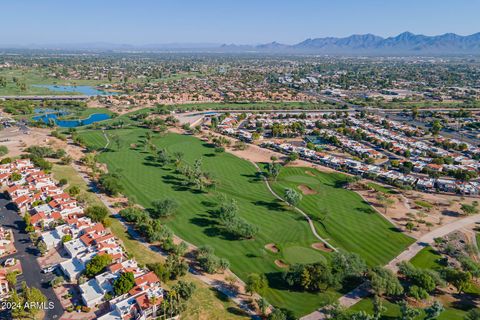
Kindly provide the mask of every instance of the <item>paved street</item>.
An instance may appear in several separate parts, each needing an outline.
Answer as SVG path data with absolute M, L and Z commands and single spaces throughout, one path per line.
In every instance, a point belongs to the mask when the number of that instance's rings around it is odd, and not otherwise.
M 31 242 L 29 236 L 24 230 L 25 224 L 16 211 L 11 209 L 8 201 L 3 194 L 0 194 L 0 222 L 4 227 L 12 229 L 14 236 L 17 253 L 0 259 L 1 265 L 8 258 L 12 257 L 20 260 L 23 270 L 23 274 L 18 277 L 18 286 L 24 280 L 29 287 L 35 287 L 40 289 L 49 301 L 53 302 L 55 307 L 46 311 L 45 319 L 58 319 L 62 315 L 64 311 L 52 288 L 50 287 L 49 282 L 54 276 L 53 274 L 45 274 L 41 272 L 41 269 L 37 261 L 37 251 Z M 7 319 L 5 314 L 0 314 L 0 319 Z

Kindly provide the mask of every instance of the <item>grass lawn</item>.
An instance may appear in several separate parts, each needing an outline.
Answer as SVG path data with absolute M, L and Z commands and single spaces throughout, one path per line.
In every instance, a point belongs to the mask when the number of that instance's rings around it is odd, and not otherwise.
M 368 182 L 367 185 L 371 188 L 378 192 L 381 192 L 387 194 L 398 194 L 398 192 L 396 191 L 376 183 L 372 182 Z
M 188 304 L 187 308 L 182 314 L 182 319 L 248 319 L 236 305 L 221 294 L 215 290 L 213 290 L 205 284 L 188 273 L 183 279 L 195 283 L 197 287 L 197 289 Z M 130 237 L 123 225 L 117 219 L 109 218 L 109 228 L 116 237 L 122 241 L 126 251 L 130 253 L 141 264 L 155 263 L 165 261 L 165 258 L 160 254 L 150 250 L 136 240 Z M 78 186 L 81 190 L 87 194 L 88 204 L 93 205 L 103 205 L 96 195 L 90 192 L 84 181 L 71 166 L 55 165 L 52 171 L 56 179 L 66 178 L 70 184 Z M 173 283 L 163 284 L 168 286 Z
M 271 195 L 252 164 L 227 153 L 215 153 L 213 149 L 194 137 L 170 134 L 152 139 L 158 148 L 166 148 L 170 154 L 176 151 L 183 151 L 185 161 L 192 164 L 197 158 L 202 158 L 202 168 L 212 174 L 218 183 L 216 190 L 208 193 L 198 193 L 182 185 L 182 177 L 176 173 L 172 166 L 160 167 L 143 148 L 140 143 L 146 129 L 131 129 L 115 130 L 121 141 L 121 149 L 100 153 L 99 160 L 107 164 L 110 172 L 119 172 L 126 194 L 133 197 L 145 207 L 149 207 L 152 201 L 166 197 L 174 198 L 179 204 L 179 210 L 175 218 L 166 222 L 173 231 L 187 241 L 197 245 L 208 244 L 214 247 L 217 255 L 229 259 L 233 271 L 243 279 L 251 272 L 264 273 L 269 280 L 270 287 L 264 295 L 270 303 L 289 309 L 299 315 L 306 314 L 338 297 L 340 293 L 332 291 L 318 294 L 287 291 L 279 278 L 283 270 L 275 265 L 274 260 L 281 259 L 288 264 L 313 262 L 328 258 L 328 254 L 312 249 L 310 245 L 319 241 L 312 234 L 306 221 L 297 213 L 290 210 Z M 360 254 L 371 264 L 386 263 L 413 240 L 393 230 L 393 226 L 378 215 L 353 192 L 333 186 L 343 179 L 343 175 L 324 176 L 320 174 L 314 177 L 302 176 L 312 179 L 322 191 L 325 199 L 320 199 L 333 214 L 327 223 L 329 232 L 320 231 L 335 244 Z M 219 193 L 237 200 L 242 218 L 259 227 L 260 231 L 254 240 L 234 240 L 221 229 L 215 217 Z M 86 130 L 80 133 L 90 147 L 101 148 L 106 144 L 101 131 Z M 273 253 L 263 247 L 274 242 L 280 249 L 280 253 Z M 284 175 L 290 170 L 284 170 L 278 184 L 282 183 Z M 141 145 L 137 149 L 130 148 L 131 144 Z
M 421 200 L 417 200 L 413 202 L 418 206 L 423 208 L 428 209 L 432 208 L 433 206 L 432 204 L 426 201 Z
M 45 88 L 34 87 L 33 84 L 47 84 L 70 85 L 76 84 L 77 85 L 97 85 L 105 83 L 107 81 L 93 80 L 66 80 L 54 78 L 48 75 L 48 70 L 40 68 L 14 69 L 7 68 L 0 70 L 0 76 L 6 77 L 7 81 L 7 87 L 0 87 L 0 96 L 3 95 L 74 95 L 79 93 L 60 92 L 52 91 Z M 22 91 L 13 81 L 14 76 L 15 77 L 27 85 L 26 91 Z
M 314 220 L 319 234 L 325 238 L 335 246 L 359 254 L 371 265 L 384 265 L 413 242 L 413 239 L 397 231 L 394 226 L 371 208 L 360 196 L 353 192 L 345 189 L 341 186 L 346 176 L 338 173 L 323 173 L 310 168 L 285 167 L 272 185 L 277 194 L 283 196 L 285 188 L 293 188 L 304 195 L 298 206 L 308 214 Z
M 444 266 L 441 263 L 441 255 L 435 251 L 432 247 L 428 246 L 420 251 L 410 262 L 417 268 L 428 269 L 438 270 Z
M 387 320 L 400 319 L 401 314 L 400 311 L 400 307 L 394 303 L 390 302 L 386 300 L 383 300 L 383 304 L 386 310 L 380 320 Z M 445 305 L 445 311 L 436 319 L 441 320 L 463 320 L 467 312 L 462 310 L 456 309 L 448 305 Z M 361 301 L 348 310 L 353 311 L 351 312 L 365 311 L 370 314 L 373 314 L 373 298 L 366 298 Z M 424 320 L 426 315 L 422 309 L 420 310 L 421 314 L 414 320 Z
M 310 247 L 318 240 L 313 237 L 306 221 L 298 214 L 287 209 L 271 195 L 261 179 L 257 175 L 255 167 L 250 163 L 227 153 L 218 153 L 196 138 L 174 134 L 154 138 L 153 142 L 160 148 L 166 148 L 170 154 L 178 150 L 185 153 L 185 161 L 192 164 L 195 159 L 202 158 L 203 170 L 210 172 L 219 183 L 216 191 L 208 193 L 199 193 L 182 186 L 182 178 L 169 166 L 162 168 L 150 160 L 151 155 L 143 151 L 143 146 L 136 150 L 131 149 L 130 144 L 139 143 L 146 130 L 142 129 L 115 130 L 121 141 L 120 150 L 100 153 L 99 160 L 108 164 L 109 172 L 117 172 L 121 175 L 126 194 L 133 197 L 145 207 L 149 207 L 152 201 L 166 197 L 174 198 L 179 204 L 178 215 L 167 223 L 174 232 L 187 241 L 197 245 L 208 244 L 214 247 L 217 255 L 229 259 L 233 271 L 242 278 L 253 272 L 266 274 L 270 283 L 270 287 L 265 296 L 270 303 L 290 309 L 298 315 L 306 314 L 338 297 L 340 293 L 332 291 L 316 294 L 301 292 L 291 292 L 282 287 L 282 282 L 278 280 L 283 270 L 275 265 L 275 259 L 281 259 L 290 264 L 317 261 L 325 259 L 326 254 Z M 237 200 L 242 217 L 260 228 L 260 232 L 254 240 L 234 240 L 218 225 L 215 214 L 220 193 Z M 105 140 L 100 131 L 85 131 L 81 134 L 89 144 L 97 148 L 104 146 Z M 270 243 L 274 243 L 282 250 L 276 254 L 263 247 Z

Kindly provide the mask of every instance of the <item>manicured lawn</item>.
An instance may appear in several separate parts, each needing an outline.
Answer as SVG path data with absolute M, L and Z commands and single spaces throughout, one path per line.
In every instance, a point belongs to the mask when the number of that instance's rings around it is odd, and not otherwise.
M 276 181 L 271 183 L 276 193 L 282 196 L 286 188 L 293 188 L 304 195 L 298 206 L 308 214 L 314 220 L 318 232 L 334 246 L 359 254 L 371 265 L 384 265 L 413 242 L 413 239 L 397 231 L 393 225 L 376 212 L 355 193 L 345 189 L 341 186 L 346 176 L 336 173 L 323 173 L 311 168 L 284 167 Z
M 416 267 L 424 269 L 429 269 L 438 270 L 442 268 L 441 259 L 441 255 L 435 251 L 432 247 L 428 246 L 421 250 L 410 262 Z
M 7 87 L 0 87 L 0 95 L 74 95 L 79 93 L 57 92 L 51 91 L 46 88 L 42 88 L 31 86 L 35 84 L 47 84 L 70 85 L 76 84 L 77 85 L 96 85 L 108 82 L 109 81 L 93 80 L 66 80 L 54 78 L 48 75 L 49 70 L 40 68 L 18 69 L 4 69 L 0 70 L 0 76 L 6 77 L 7 81 Z M 27 85 L 26 91 L 22 91 L 13 81 L 14 76 L 15 77 Z
M 170 134 L 152 139 L 158 148 L 166 148 L 169 153 L 180 151 L 185 154 L 185 161 L 191 164 L 197 159 L 202 158 L 202 169 L 212 174 L 218 182 L 217 190 L 202 194 L 182 186 L 182 177 L 176 173 L 172 166 L 160 167 L 141 146 L 136 150 L 129 148 L 133 144 L 138 144 L 146 130 L 142 129 L 125 129 L 113 131 L 120 137 L 121 145 L 120 150 L 111 150 L 100 154 L 99 159 L 107 164 L 110 172 L 119 172 L 127 195 L 132 196 L 145 207 L 149 207 L 152 201 L 166 197 L 174 198 L 179 204 L 179 209 L 175 218 L 166 222 L 174 232 L 187 241 L 197 245 L 208 244 L 214 247 L 217 255 L 229 259 L 233 271 L 242 278 L 253 272 L 266 274 L 270 282 L 271 289 L 267 290 L 266 297 L 270 303 L 290 309 L 298 315 L 306 314 L 339 296 L 336 292 L 316 294 L 300 292 L 290 292 L 282 288 L 279 279 L 283 270 L 275 265 L 274 261 L 279 258 L 289 264 L 300 262 L 310 262 L 325 259 L 326 254 L 311 248 L 311 244 L 317 242 L 304 219 L 287 209 L 270 194 L 262 180 L 258 178 L 255 168 L 252 164 L 227 153 L 216 153 L 213 149 L 194 137 Z M 218 225 L 215 213 L 220 193 L 237 200 L 242 218 L 259 227 L 260 231 L 254 240 L 234 240 Z M 80 134 L 95 148 L 104 147 L 105 141 L 100 131 L 86 131 Z M 269 243 L 275 243 L 282 250 L 275 254 L 263 247 Z
M 401 314 L 400 311 L 400 307 L 394 303 L 388 301 L 384 299 L 383 304 L 386 310 L 380 320 L 387 320 L 400 319 Z M 436 319 L 441 320 L 463 320 L 467 312 L 462 310 L 456 309 L 446 304 L 445 311 Z M 373 298 L 366 298 L 361 301 L 348 310 L 353 311 L 351 312 L 365 311 L 370 314 L 373 314 Z M 425 319 L 425 312 L 421 309 L 421 314 L 414 320 L 421 320 Z
M 217 153 L 207 145 L 194 137 L 170 134 L 152 139 L 158 148 L 166 148 L 170 154 L 177 151 L 183 152 L 185 161 L 191 164 L 197 159 L 202 158 L 202 169 L 211 173 L 219 183 L 216 190 L 201 194 L 182 185 L 182 178 L 171 165 L 161 167 L 151 159 L 151 154 L 145 152 L 139 142 L 145 133 L 145 129 L 125 129 L 113 131 L 121 138 L 121 149 L 100 153 L 99 159 L 107 164 L 110 172 L 119 172 L 126 195 L 133 195 L 137 201 L 145 207 L 149 207 L 152 201 L 165 197 L 175 198 L 180 205 L 176 217 L 166 222 L 170 228 L 183 239 L 196 245 L 208 244 L 215 248 L 216 254 L 229 260 L 233 271 L 243 279 L 250 273 L 264 273 L 269 280 L 270 286 L 265 295 L 270 303 L 292 310 L 298 315 L 306 314 L 338 297 L 339 293 L 331 291 L 319 294 L 289 291 L 282 287 L 282 282 L 279 278 L 283 270 L 275 265 L 275 259 L 281 259 L 287 264 L 312 262 L 327 258 L 327 254 L 311 248 L 312 243 L 319 242 L 312 234 L 305 220 L 298 214 L 290 210 L 270 194 L 263 181 L 259 178 L 253 165 L 228 153 Z M 329 186 L 343 177 L 339 175 L 330 177 L 325 183 L 324 195 L 344 202 L 341 214 L 330 219 L 341 221 L 353 214 L 360 217 L 354 221 L 347 221 L 347 233 L 357 229 L 353 235 L 345 236 L 340 233 L 341 226 L 335 233 L 327 234 L 335 244 L 360 253 L 371 263 L 385 263 L 412 241 L 403 235 L 391 230 L 392 226 L 375 213 L 368 213 L 372 209 L 362 202 L 359 196 L 350 191 Z M 237 200 L 241 217 L 258 226 L 260 230 L 254 240 L 234 240 L 219 227 L 215 216 L 219 193 Z M 101 148 L 106 144 L 101 131 L 85 131 L 80 134 L 92 147 Z M 280 252 L 275 254 L 264 248 L 267 243 L 274 243 L 280 248 Z M 136 150 L 131 148 L 132 143 L 140 145 Z M 362 221 L 355 229 L 352 224 Z M 356 208 L 353 212 L 346 208 Z M 322 182 L 313 177 L 314 181 Z M 366 249 L 361 247 L 367 245 Z
M 188 304 L 187 308 L 182 314 L 182 319 L 247 319 L 249 318 L 242 315 L 241 311 L 235 304 L 224 297 L 222 295 L 194 277 L 188 273 L 184 278 L 184 280 L 196 283 L 197 289 Z M 161 255 L 149 249 L 133 238 L 127 232 L 123 225 L 117 219 L 109 218 L 109 227 L 112 232 L 123 244 L 126 251 L 131 254 L 140 264 L 144 265 L 151 263 L 164 262 L 165 258 Z M 78 186 L 81 190 L 87 194 L 88 204 L 95 205 L 103 205 L 96 195 L 90 192 L 84 181 L 71 166 L 54 165 L 53 170 L 54 177 L 57 179 L 66 178 L 70 184 Z M 167 287 L 173 283 L 168 283 Z
M 387 194 L 396 194 L 399 192 L 396 192 L 396 191 L 381 185 L 373 182 L 368 182 L 367 185 L 371 188 L 378 192 L 381 192 Z

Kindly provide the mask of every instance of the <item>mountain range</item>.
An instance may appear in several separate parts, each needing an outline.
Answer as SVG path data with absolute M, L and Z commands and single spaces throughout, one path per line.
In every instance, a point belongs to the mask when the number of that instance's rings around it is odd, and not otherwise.
M 341 38 L 335 37 L 309 38 L 299 43 L 290 45 L 276 42 L 254 45 L 223 44 L 207 43 L 179 43 L 136 45 L 101 42 L 77 44 L 56 44 L 44 45 L 34 44 L 19 46 L 0 45 L 0 47 L 7 48 L 73 50 L 85 50 L 104 51 L 108 50 L 121 51 L 198 52 L 254 53 L 283 54 L 310 54 L 333 55 L 379 55 L 390 56 L 423 55 L 480 55 L 480 32 L 467 36 L 463 36 L 452 33 L 434 36 L 418 35 L 407 31 L 398 35 L 385 38 L 371 34 L 353 35 Z
M 480 55 L 480 32 L 466 36 L 462 36 L 452 33 L 447 33 L 442 35 L 434 36 L 417 35 L 409 32 L 405 32 L 396 36 L 385 38 L 371 34 L 356 35 L 340 38 L 330 37 L 307 39 L 299 43 L 292 45 L 287 45 L 275 42 L 253 46 L 249 48 L 257 51 L 278 52 L 291 52 L 319 54 L 342 55 L 458 55 Z M 235 49 L 236 45 L 223 45 L 223 48 L 227 48 L 231 50 Z M 246 50 L 246 46 L 238 46 L 239 49 Z

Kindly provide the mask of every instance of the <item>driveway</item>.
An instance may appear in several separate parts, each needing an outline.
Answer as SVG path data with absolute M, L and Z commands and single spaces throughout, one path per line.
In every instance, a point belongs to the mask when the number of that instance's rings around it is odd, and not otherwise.
M 45 274 L 41 272 L 41 269 L 37 261 L 37 251 L 30 240 L 29 236 L 25 231 L 25 224 L 23 220 L 9 204 L 9 202 L 1 192 L 0 195 L 0 222 L 2 226 L 12 229 L 14 234 L 16 253 L 0 259 L 1 265 L 8 258 L 12 257 L 20 260 L 23 270 L 23 274 L 18 277 L 18 288 L 23 280 L 28 286 L 39 288 L 47 298 L 49 302 L 53 302 L 54 308 L 45 310 L 45 319 L 58 319 L 65 312 L 53 290 L 48 283 L 55 276 L 52 274 Z M 8 319 L 6 314 L 0 313 L 0 319 Z

